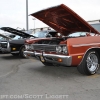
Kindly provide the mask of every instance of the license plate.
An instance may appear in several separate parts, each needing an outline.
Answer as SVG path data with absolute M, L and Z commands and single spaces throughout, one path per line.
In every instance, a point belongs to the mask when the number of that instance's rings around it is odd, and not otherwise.
M 45 58 L 44 60 L 43 56 L 40 56 L 41 61 L 44 62 L 45 62 Z

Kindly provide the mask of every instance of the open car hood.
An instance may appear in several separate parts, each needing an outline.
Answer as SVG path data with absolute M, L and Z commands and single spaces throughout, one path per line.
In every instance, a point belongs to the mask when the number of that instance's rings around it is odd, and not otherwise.
M 63 34 L 64 35 L 68 35 L 73 32 L 92 32 L 98 34 L 100 34 L 97 30 L 96 30 L 83 19 L 81 17 L 68 7 L 63 4 L 56 6 L 46 9 L 40 11 L 32 14 L 30 14 L 40 20 L 54 29 L 58 32 Z
M 23 38 L 27 38 L 33 36 L 29 34 L 22 31 L 20 31 L 10 27 L 2 27 L 1 29 L 0 27 L 1 30 L 6 31 L 12 33 L 16 35 L 22 36 Z

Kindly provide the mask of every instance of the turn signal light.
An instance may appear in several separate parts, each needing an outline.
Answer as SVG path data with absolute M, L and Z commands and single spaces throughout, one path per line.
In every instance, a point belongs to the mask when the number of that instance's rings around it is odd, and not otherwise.
M 83 57 L 82 56 L 78 56 L 79 59 Z
M 16 48 L 12 48 L 12 50 L 16 50 Z
M 63 60 L 60 58 L 58 58 L 58 62 L 62 62 Z

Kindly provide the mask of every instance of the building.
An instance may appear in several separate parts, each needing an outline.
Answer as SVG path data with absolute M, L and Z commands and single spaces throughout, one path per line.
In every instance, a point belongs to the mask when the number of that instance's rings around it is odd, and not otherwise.
M 93 20 L 87 22 L 92 25 L 94 28 L 100 32 L 100 19 L 98 20 Z

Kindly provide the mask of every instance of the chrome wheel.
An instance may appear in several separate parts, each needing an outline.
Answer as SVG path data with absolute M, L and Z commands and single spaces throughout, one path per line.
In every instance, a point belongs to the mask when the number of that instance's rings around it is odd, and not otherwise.
M 78 67 L 78 71 L 83 74 L 88 75 L 92 75 L 96 73 L 98 71 L 100 62 L 100 57 L 97 51 L 91 50 L 89 51 L 88 51 L 84 57 L 83 61 L 82 62 Z
M 86 62 L 87 62 L 87 67 L 90 72 L 91 72 L 95 71 L 98 67 L 98 58 L 96 54 L 94 53 L 90 53 L 92 54 L 88 55 Z

